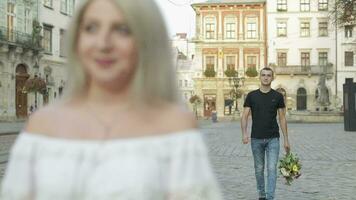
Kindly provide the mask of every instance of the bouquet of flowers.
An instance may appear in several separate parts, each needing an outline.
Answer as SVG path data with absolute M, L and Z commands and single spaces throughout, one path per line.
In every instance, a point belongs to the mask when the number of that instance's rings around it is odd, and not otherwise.
M 286 154 L 284 158 L 279 161 L 279 168 L 280 172 L 283 176 L 285 178 L 286 182 L 287 185 L 291 185 L 291 182 L 295 179 L 299 178 L 301 176 L 301 172 L 300 171 L 302 166 L 298 157 L 290 152 Z

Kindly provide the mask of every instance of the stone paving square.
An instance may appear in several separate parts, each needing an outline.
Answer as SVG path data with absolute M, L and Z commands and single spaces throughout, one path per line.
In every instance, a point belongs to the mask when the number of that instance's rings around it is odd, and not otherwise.
M 289 186 L 285 185 L 283 177 L 279 176 L 277 180 L 276 199 L 279 200 L 356 200 L 356 132 L 347 132 L 343 131 L 343 124 L 289 124 L 289 136 L 292 152 L 297 154 L 300 158 L 302 163 L 302 176 Z M 205 121 L 201 123 L 201 128 L 208 146 L 213 167 L 219 181 L 226 200 L 250 200 L 257 199 L 256 185 L 255 181 L 252 154 L 250 148 L 250 144 L 244 146 L 241 141 L 242 140 L 239 122 L 225 122 L 213 123 Z M 280 158 L 284 153 L 283 144 L 281 139 L 281 149 Z

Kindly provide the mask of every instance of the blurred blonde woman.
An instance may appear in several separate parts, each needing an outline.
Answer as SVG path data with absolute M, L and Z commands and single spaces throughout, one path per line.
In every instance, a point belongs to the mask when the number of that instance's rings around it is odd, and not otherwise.
M 90 0 L 82 3 L 73 19 L 69 33 L 69 57 L 67 94 L 63 100 L 38 111 L 31 116 L 26 127 L 20 134 L 12 149 L 2 187 L 2 199 L 47 200 L 112 200 L 116 199 L 145 200 L 200 200 L 221 199 L 220 193 L 209 163 L 206 149 L 192 114 L 182 109 L 176 95 L 175 80 L 169 41 L 163 20 L 157 7 L 153 0 Z

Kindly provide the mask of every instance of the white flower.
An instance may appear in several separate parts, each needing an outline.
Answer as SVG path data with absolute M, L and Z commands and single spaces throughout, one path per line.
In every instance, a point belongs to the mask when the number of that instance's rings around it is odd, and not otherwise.
M 285 168 L 281 168 L 280 170 L 283 176 L 286 177 L 290 176 L 290 175 L 286 170 Z

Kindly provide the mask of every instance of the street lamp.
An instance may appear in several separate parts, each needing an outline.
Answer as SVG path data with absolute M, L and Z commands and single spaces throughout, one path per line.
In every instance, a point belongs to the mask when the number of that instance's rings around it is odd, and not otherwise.
M 234 99 L 235 103 L 235 113 L 237 113 L 239 112 L 238 108 L 238 104 L 237 100 L 242 97 L 243 92 L 240 88 L 244 85 L 245 78 L 244 77 L 240 77 L 238 76 L 238 72 L 235 72 L 233 76 L 229 77 L 229 83 L 232 88 L 230 92 L 230 96 Z

